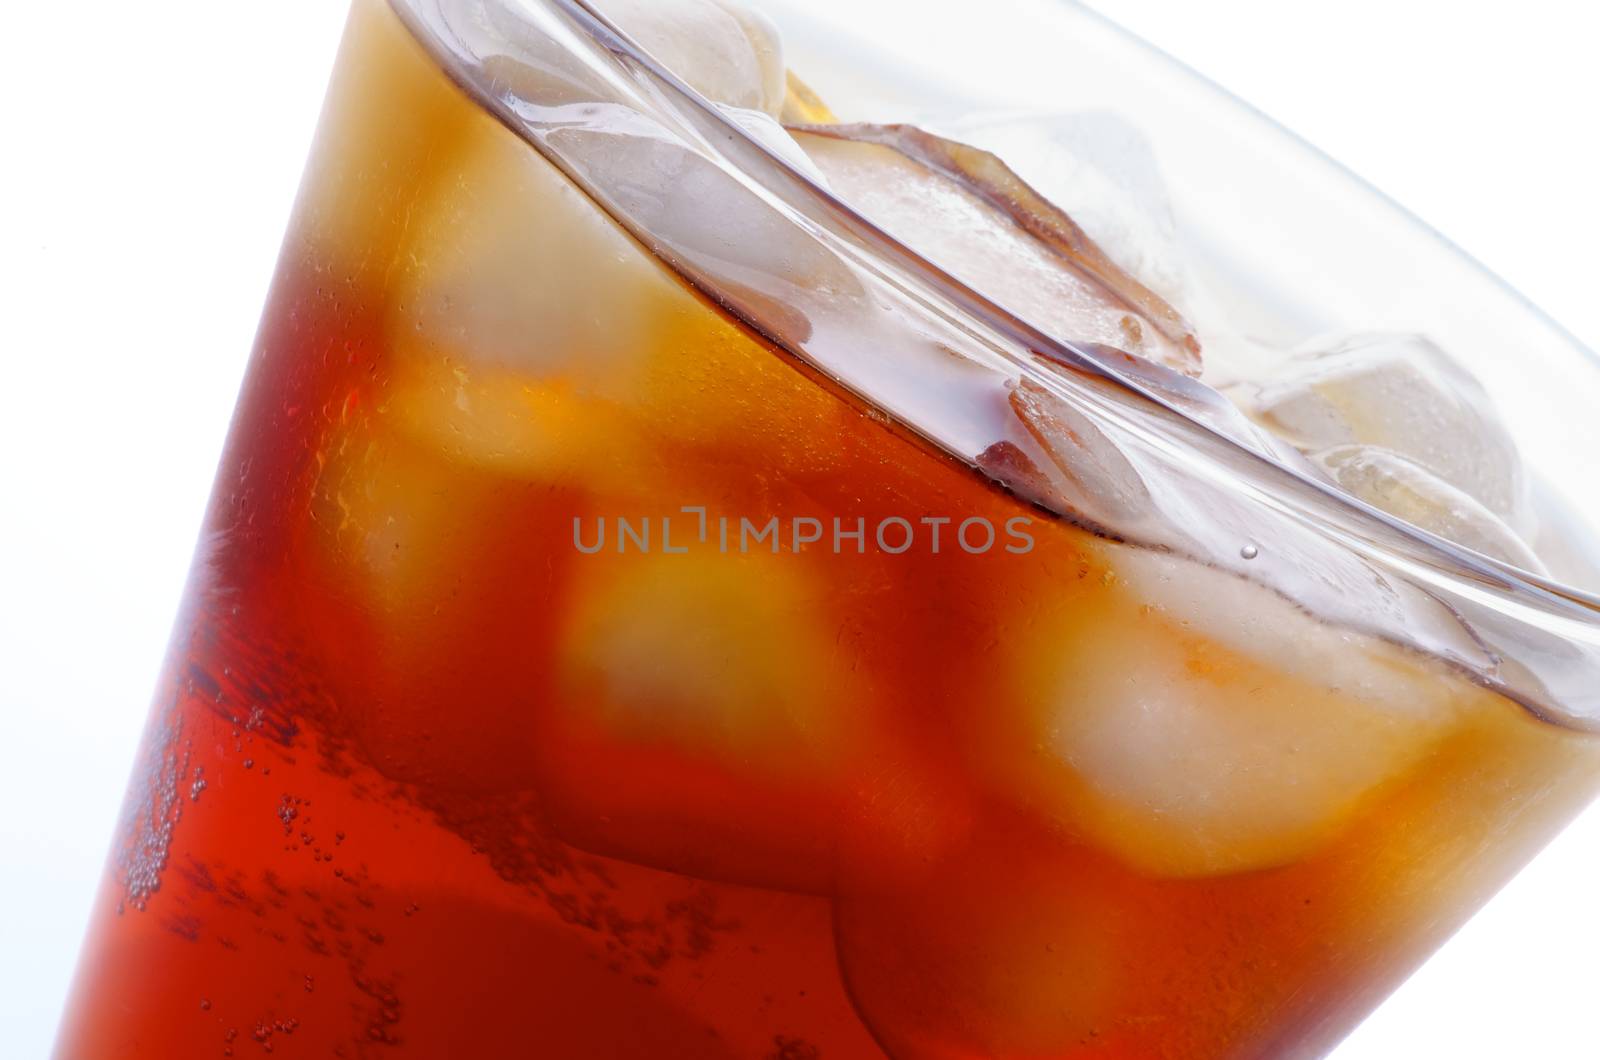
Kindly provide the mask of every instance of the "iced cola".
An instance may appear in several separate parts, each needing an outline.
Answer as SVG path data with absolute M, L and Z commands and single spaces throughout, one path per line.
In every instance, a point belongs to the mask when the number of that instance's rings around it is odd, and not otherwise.
M 1352 334 L 1314 341 L 1260 375 L 1216 330 L 1199 289 L 1149 269 L 1135 229 L 1090 224 L 1121 207 L 1085 183 L 1082 202 L 1038 191 L 998 154 L 913 126 L 840 121 L 851 100 L 821 97 L 784 66 L 781 36 L 763 16 L 718 0 L 599 4 L 357 0 L 268 306 L 56 1050 L 62 1060 L 198 1057 L 1170 1058 L 1304 1056 L 1327 1050 L 1590 798 L 1600 750 L 1516 646 L 1437 584 L 1412 585 L 1361 542 L 1431 541 L 1486 578 L 1549 575 L 1528 539 L 1528 485 L 1485 391 L 1424 337 Z M 627 48 L 651 58 L 603 69 Z

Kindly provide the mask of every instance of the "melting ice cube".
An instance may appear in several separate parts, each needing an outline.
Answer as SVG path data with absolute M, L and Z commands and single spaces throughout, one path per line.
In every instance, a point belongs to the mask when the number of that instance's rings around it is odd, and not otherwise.
M 1545 570 L 1531 549 L 1504 522 L 1480 502 L 1404 456 L 1377 446 L 1347 445 L 1324 450 L 1313 457 L 1346 492 L 1412 524 L 1478 552 L 1536 573 Z
M 1271 329 L 1273 321 L 1260 319 L 1258 305 L 1223 298 L 1221 288 L 1195 266 L 1173 209 L 1172 195 L 1155 149 L 1142 129 L 1114 112 L 1098 111 L 986 114 L 939 120 L 939 130 L 993 152 L 1051 203 L 1067 213 L 1108 256 L 1144 286 L 1178 310 L 1192 324 L 1204 353 L 1205 381 L 1219 387 L 1243 378 L 1262 378 L 1258 365 L 1281 358 L 1279 350 L 1263 348 L 1246 334 L 1253 326 Z
M 697 755 L 735 761 L 771 752 L 779 759 L 773 769 L 804 773 L 806 752 L 829 743 L 839 726 L 838 705 L 796 669 L 813 654 L 796 650 L 797 643 L 815 648 L 825 641 L 825 620 L 817 612 L 818 592 L 793 570 L 759 559 L 697 556 L 689 560 L 667 558 L 593 562 L 604 573 L 587 582 L 565 638 L 564 667 L 574 706 L 631 742 L 670 744 Z
M 560 620 L 556 668 L 559 693 L 554 703 L 535 712 L 540 779 L 551 815 L 567 840 L 583 848 L 690 875 L 806 890 L 822 886 L 831 871 L 830 855 L 842 791 L 841 770 L 865 723 L 862 662 L 836 644 L 826 596 L 802 565 L 761 555 L 722 554 L 692 548 L 689 555 L 616 555 L 608 547 L 581 560 L 571 608 Z M 693 541 L 692 520 L 679 529 L 678 549 Z
M 1288 863 L 1332 838 L 1372 790 L 1404 773 L 1451 730 L 1458 713 L 1453 683 L 1389 645 L 1321 622 L 1269 590 L 1218 570 L 1139 549 L 1117 549 L 1112 578 L 1094 607 L 1077 600 L 1055 621 L 1038 623 L 1039 636 L 1021 650 L 1022 697 L 1032 729 L 1023 737 L 1041 753 L 1007 783 L 1022 783 L 1027 800 L 1147 872 L 1178 877 L 1237 872 Z
M 544 161 L 510 136 L 484 136 L 453 160 L 452 166 L 416 204 L 406 234 L 405 259 L 410 265 L 397 283 L 390 327 L 393 344 L 402 347 L 418 346 L 541 377 L 564 375 L 599 381 L 639 359 L 662 287 L 638 259 L 625 235 Z
M 1089 522 L 1105 531 L 1125 532 L 1147 518 L 1153 506 L 1144 482 L 1118 446 L 1083 412 L 1034 381 L 1023 379 L 1010 389 L 1008 403 L 1023 431 L 1015 440 L 998 443 L 979 457 L 979 465 L 986 473 L 1030 501 Z
M 1263 383 L 1251 406 L 1258 420 L 1306 453 L 1347 445 L 1377 446 L 1398 453 L 1479 502 L 1521 534 L 1531 529 L 1525 482 L 1519 454 L 1483 386 L 1462 366 L 1424 336 L 1380 333 L 1351 335 L 1302 347 L 1278 376 Z
M 808 127 L 795 132 L 799 142 L 839 196 L 893 236 L 978 291 L 1062 341 L 1108 345 L 1189 373 L 1198 371 L 1199 345 L 1183 316 L 1114 262 L 1066 213 L 1029 187 L 995 155 L 906 126 L 857 125 Z
M 594 0 L 597 7 L 669 70 L 712 101 L 778 115 L 783 105 L 787 90 L 781 40 L 776 27 L 765 16 L 733 0 Z
M 1192 317 L 1194 279 L 1180 249 L 1166 186 L 1151 145 L 1138 128 L 1113 113 L 1096 111 L 1083 113 L 1010 115 L 1003 117 L 980 117 L 940 123 L 958 137 L 993 152 L 1052 203 L 1067 212 L 1102 249 L 1141 283 Z
M 672 314 L 678 291 L 634 247 L 625 234 L 545 161 L 511 135 L 492 127 L 461 148 L 411 208 L 387 311 L 386 338 L 392 357 L 386 409 L 406 434 L 453 458 L 523 476 L 585 474 L 637 457 L 604 412 L 606 403 L 639 392 L 654 341 Z

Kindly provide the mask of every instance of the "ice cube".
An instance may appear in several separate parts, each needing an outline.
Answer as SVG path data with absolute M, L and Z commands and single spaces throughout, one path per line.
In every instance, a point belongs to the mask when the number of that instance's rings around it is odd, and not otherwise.
M 401 258 L 406 273 L 396 280 L 388 330 L 393 347 L 428 355 L 446 353 L 482 366 L 515 370 L 528 378 L 561 378 L 597 383 L 636 364 L 659 309 L 665 286 L 625 234 L 544 160 L 513 137 L 492 130 L 464 145 L 414 208 Z
M 557 635 L 557 701 L 535 712 L 540 785 L 562 837 L 586 850 L 691 875 L 805 890 L 825 888 L 832 876 L 836 825 L 844 805 L 846 757 L 857 747 L 869 705 L 862 696 L 866 664 L 834 636 L 835 620 L 801 558 L 718 553 L 715 544 L 695 545 L 693 519 L 672 522 L 673 548 L 690 548 L 689 554 L 616 554 L 622 539 L 607 540 L 604 551 L 577 559 L 571 606 Z M 658 521 L 652 548 L 667 548 Z
M 636 452 L 615 408 L 638 392 L 655 342 L 681 294 L 619 228 L 544 160 L 509 133 L 488 125 L 464 138 L 410 213 L 385 321 L 390 389 L 383 408 L 408 434 L 447 456 L 521 477 L 599 476 Z
M 1165 182 L 1154 152 L 1141 130 L 1116 114 L 1100 111 L 975 117 L 940 123 L 954 135 L 993 152 L 1048 200 L 1067 213 L 1116 262 L 1148 288 L 1191 317 L 1195 280 L 1180 248 Z
M 420 443 L 443 459 L 517 479 L 580 484 L 592 489 L 612 490 L 660 471 L 653 447 L 639 435 L 637 419 L 569 378 L 525 373 L 477 362 L 469 349 L 466 356 L 419 357 L 396 365 L 384 411 L 413 443 Z
M 828 638 L 815 591 L 809 591 L 798 571 L 780 561 L 699 553 L 689 559 L 666 555 L 617 564 L 598 561 L 607 573 L 582 586 L 567 636 L 566 667 L 571 704 L 600 726 L 630 741 L 668 745 L 688 753 L 733 761 L 750 754 L 775 753 L 780 770 L 808 772 L 808 751 L 831 744 L 840 720 L 834 709 L 816 710 L 826 700 L 799 671 L 820 656 L 809 650 Z M 686 531 L 692 540 L 694 519 L 685 518 Z
M 750 315 L 801 341 L 811 335 L 804 308 L 820 294 L 851 304 L 864 292 L 860 283 L 830 249 L 768 199 L 754 193 L 725 162 L 673 137 L 654 122 L 617 115 L 614 125 L 566 127 L 553 131 L 549 139 L 559 153 L 578 163 L 584 173 L 601 179 L 617 214 L 630 219 L 656 251 L 671 261 L 713 262 L 719 298 L 740 308 L 760 309 Z M 751 111 L 730 111 L 732 117 L 777 153 L 789 156 L 795 149 L 782 143 L 788 135 Z M 741 304 L 746 296 L 760 303 L 752 308 Z
M 595 6 L 669 70 L 713 102 L 762 111 L 776 117 L 782 109 L 787 89 L 781 39 L 776 27 L 767 17 L 735 0 L 594 0 Z
M 1151 511 L 1151 501 L 1145 483 L 1123 453 L 1087 414 L 1032 380 L 1022 379 L 1010 390 L 1009 406 L 1027 434 L 1005 448 L 992 447 L 979 467 L 1028 500 L 1095 526 L 1105 532 L 1130 532 Z M 1018 458 L 1003 466 L 999 458 L 1014 454 Z
M 349 426 L 320 454 L 311 517 L 334 552 L 341 574 L 361 582 L 361 596 L 375 612 L 387 614 L 403 611 L 411 602 L 427 595 L 452 548 L 461 545 L 462 530 L 455 516 L 478 499 L 474 484 L 424 449 L 408 444 L 407 438 L 385 431 L 382 423 L 361 422 Z
M 456 791 L 527 789 L 526 721 L 504 709 L 547 672 L 546 595 L 571 533 L 561 503 L 527 490 L 506 489 L 502 478 L 451 462 L 434 444 L 418 444 L 410 426 L 370 401 L 349 406 L 317 454 L 306 532 L 316 550 L 299 615 L 313 641 L 327 644 L 331 694 L 342 697 L 344 732 L 387 777 L 406 782 L 438 783 Z
M 1344 491 L 1411 524 L 1473 550 L 1533 572 L 1545 572 L 1542 563 L 1508 525 L 1478 501 L 1402 455 L 1377 446 L 1345 445 L 1315 453 L 1313 458 Z
M 1156 152 L 1143 130 L 1117 113 L 1094 111 L 981 114 L 940 120 L 940 130 L 994 153 L 1042 196 L 1068 214 L 1108 256 L 1145 287 L 1174 307 L 1191 326 L 1204 352 L 1204 379 L 1216 387 L 1242 378 L 1260 378 L 1258 345 L 1244 332 L 1238 306 L 1225 305 L 1215 278 L 1197 266 L 1191 247 L 1185 246 L 1166 177 Z M 1274 349 L 1265 352 L 1276 362 L 1283 354 Z
M 581 481 L 601 488 L 658 480 L 654 466 L 662 441 L 712 445 L 749 428 L 737 418 L 758 411 L 800 422 L 824 423 L 841 413 L 835 400 L 817 389 L 752 409 L 751 394 L 774 394 L 793 372 L 704 305 L 545 159 L 503 128 L 485 123 L 470 127 L 410 211 L 385 321 L 389 376 L 384 408 L 412 437 L 456 460 L 526 479 Z M 724 260 L 759 269 L 764 254 L 780 252 L 798 282 L 825 284 L 818 274 L 829 264 L 804 236 L 738 188 L 706 158 L 666 141 L 623 134 L 594 136 L 586 144 L 641 201 L 638 213 L 689 243 L 712 240 Z M 765 113 L 737 111 L 736 118 L 781 148 L 788 136 Z M 730 248 L 703 218 L 718 210 L 751 236 Z M 787 304 L 769 298 L 767 320 L 796 317 L 793 329 L 804 334 L 805 324 Z
M 994 155 L 905 126 L 837 125 L 797 130 L 795 138 L 828 179 L 833 190 L 877 225 L 946 271 L 1061 341 L 1109 345 L 1187 372 L 1198 370 L 1198 343 L 1178 312 L 1120 268 L 1063 212 L 1026 185 Z
M 1324 624 L 1269 590 L 1227 573 L 1153 552 L 1120 547 L 1112 555 L 1112 575 L 1095 600 L 1078 600 L 1055 617 L 1033 624 L 1039 633 L 1019 650 L 1022 715 L 1027 720 L 1017 746 L 1035 748 L 1005 782 L 1022 784 L 1028 802 L 1144 872 L 1177 877 L 1239 872 L 1289 863 L 1331 839 L 1376 789 L 1399 778 L 1450 730 L 1469 687 L 1375 639 Z
M 1484 387 L 1461 365 L 1423 335 L 1363 333 L 1310 343 L 1298 350 L 1279 375 L 1263 382 L 1249 407 L 1258 420 L 1305 453 L 1351 444 L 1382 447 L 1403 456 L 1475 499 L 1521 534 L 1531 529 L 1523 468 L 1514 442 L 1502 424 Z

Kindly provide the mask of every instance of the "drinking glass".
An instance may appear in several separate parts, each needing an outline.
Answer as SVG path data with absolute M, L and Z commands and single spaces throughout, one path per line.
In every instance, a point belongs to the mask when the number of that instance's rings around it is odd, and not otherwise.
M 1282 130 L 1082 8 L 1034 0 L 965 7 L 771 3 L 789 71 L 766 108 L 711 98 L 723 66 L 681 67 L 701 37 L 635 38 L 623 5 L 560 0 L 355 0 L 56 1047 L 61 1059 L 195 1056 L 832 1058 L 1275 1057 L 1325 1053 L 1586 804 L 1600 780 L 1600 612 L 1590 560 L 1600 496 L 1572 460 L 1599 442 L 1600 366 L 1553 324 L 1414 220 Z M 1419 459 L 1509 485 L 1442 514 L 1339 479 L 1348 467 L 1261 429 L 1268 378 L 1324 349 L 1367 351 L 1406 385 L 1382 428 L 1429 444 Z M 956 236 L 993 217 L 1002 274 L 1027 239 L 1091 306 L 1116 305 L 1109 336 L 1059 327 L 1057 287 L 983 277 Z M 1419 402 L 1447 363 L 1474 375 L 1515 450 Z M 871 206 L 904 190 L 954 189 L 901 229 Z

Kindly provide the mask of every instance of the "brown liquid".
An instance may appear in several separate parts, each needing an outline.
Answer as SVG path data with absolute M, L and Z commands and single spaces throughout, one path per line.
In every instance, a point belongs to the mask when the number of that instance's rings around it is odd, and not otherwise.
M 1328 814 L 1202 854 L 1168 822 L 1145 820 L 1052 752 L 1062 697 L 1050 647 L 1150 645 L 1223 709 L 1272 689 L 1286 711 L 1372 712 L 1161 616 L 1119 573 L 1129 554 L 1030 509 L 820 387 L 678 283 L 527 148 L 454 88 L 379 2 L 359 0 L 216 488 L 199 554 L 56 1052 L 62 1058 L 255 1056 L 428 1057 L 1228 1057 L 1306 1055 L 1328 1048 L 1575 813 L 1594 788 L 1596 746 L 1412 659 L 1385 663 L 1429 684 L 1440 723 L 1364 736 L 1382 768 Z M 453 283 L 490 301 L 524 280 L 451 241 L 522 224 L 536 237 L 518 245 L 594 282 L 545 308 L 550 330 L 508 328 L 521 353 L 452 347 L 427 292 Z M 820 520 L 824 542 L 802 550 L 664 553 L 659 519 L 689 531 L 684 504 L 738 517 Z M 962 550 L 950 525 L 936 553 L 925 532 L 900 556 L 875 549 L 870 530 L 887 518 L 1032 520 L 1028 553 Z M 617 518 L 656 520 L 652 551 L 617 552 Z M 864 552 L 828 548 L 833 518 L 869 527 Z M 613 535 L 594 556 L 573 546 L 574 518 L 590 537 L 603 517 Z

